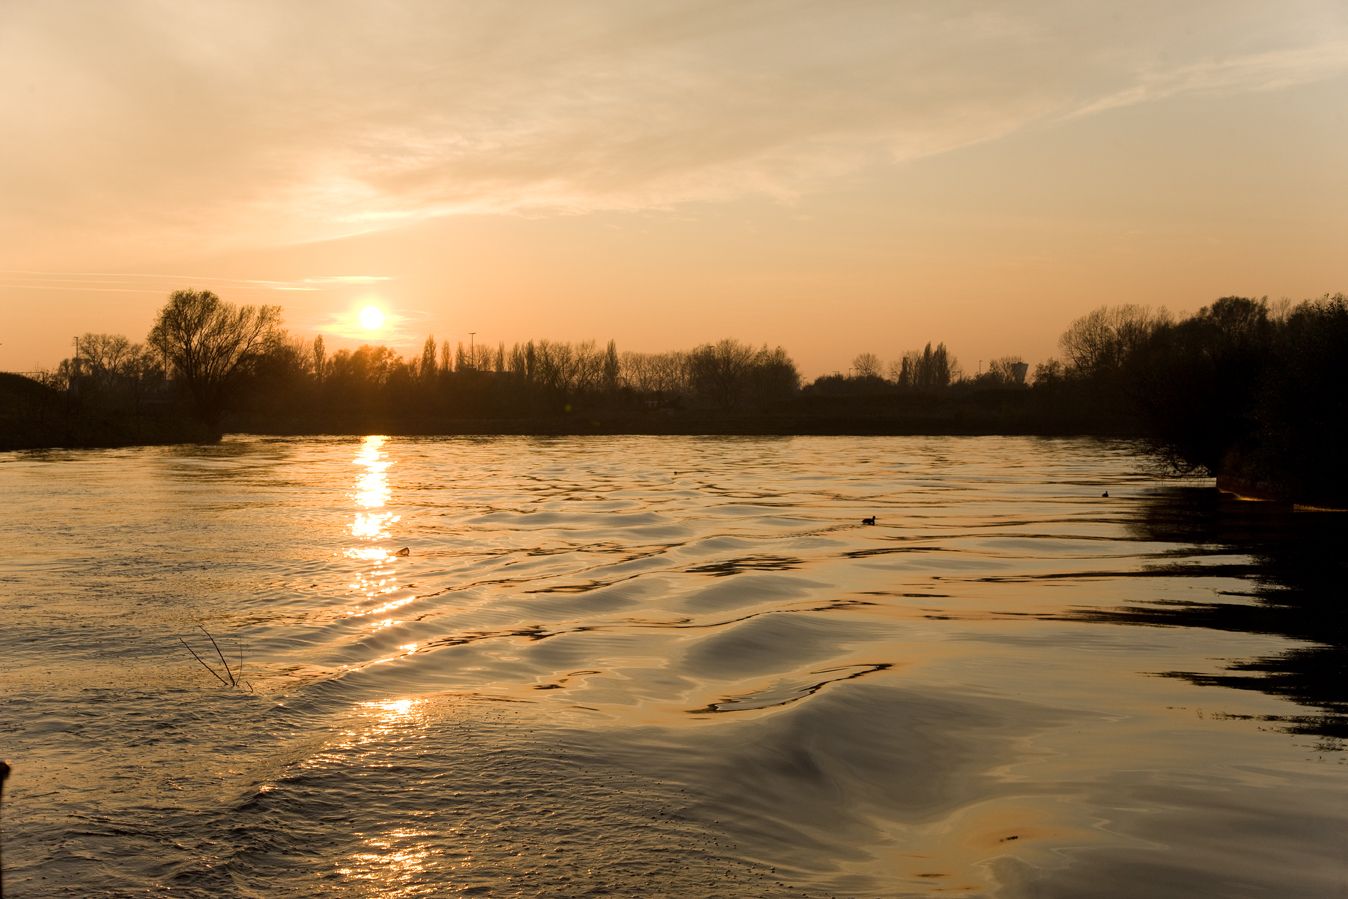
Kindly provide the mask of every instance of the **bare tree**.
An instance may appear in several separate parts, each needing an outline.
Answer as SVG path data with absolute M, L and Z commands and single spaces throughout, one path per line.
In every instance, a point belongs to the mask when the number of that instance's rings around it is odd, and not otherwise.
M 598 389 L 601 383 L 603 368 L 603 356 L 592 339 L 576 344 L 574 349 L 572 373 L 568 381 L 568 387 L 573 390 L 587 392 Z
M 990 383 L 1001 386 L 1025 386 L 1028 365 L 1019 356 L 1007 356 L 991 360 L 985 378 Z
M 739 405 L 743 398 L 745 381 L 754 357 L 754 351 L 752 347 L 732 339 L 725 339 L 717 343 L 700 346 L 691 352 L 689 362 L 690 381 L 694 392 L 702 399 L 718 406 L 729 408 Z
M 1036 365 L 1033 375 L 1033 383 L 1036 388 L 1053 387 L 1060 384 L 1065 379 L 1065 371 L 1063 363 L 1057 359 L 1051 359 Z
M 571 378 L 573 365 L 573 354 L 570 344 L 540 340 L 534 346 L 534 358 L 532 379 L 546 389 L 556 391 L 563 391 L 567 389 Z
M 1133 351 L 1137 350 L 1162 326 L 1170 322 L 1171 318 L 1167 310 L 1135 305 L 1122 305 L 1110 307 L 1100 307 L 1073 322 L 1059 340 L 1070 370 L 1089 377 L 1110 375 L 1120 370 L 1125 360 Z
M 213 291 L 176 290 L 159 314 L 149 336 L 149 343 L 160 352 L 175 375 L 187 389 L 199 417 L 209 427 L 216 429 L 230 399 L 230 389 L 239 376 L 281 341 L 280 308 L 276 306 L 237 306 L 223 302 Z
M 800 389 L 800 376 L 798 370 L 784 348 L 779 346 L 770 350 L 765 345 L 754 354 L 752 385 L 755 401 L 760 404 L 786 399 Z
M 649 363 L 650 355 L 645 353 L 626 351 L 620 354 L 620 379 L 624 385 L 638 392 L 648 392 L 654 389 L 649 386 L 651 378 L 651 367 Z
M 660 353 L 623 352 L 620 358 L 621 381 L 639 393 L 656 394 L 667 394 L 682 393 L 688 391 L 688 357 L 686 353 L 676 351 Z
M 686 367 L 688 382 L 693 393 L 704 402 L 727 409 L 738 407 L 749 401 L 759 404 L 787 398 L 799 388 L 799 373 L 791 359 L 781 347 L 770 350 L 765 346 L 757 350 L 734 339 L 727 339 L 714 344 L 700 346 L 688 354 Z
M 121 373 L 124 366 L 139 350 L 138 346 L 132 344 L 124 335 L 86 333 L 77 340 L 78 353 L 77 364 L 84 374 L 102 377 Z
M 690 369 L 689 354 L 681 350 L 656 354 L 650 357 L 650 363 L 655 389 L 668 393 L 685 393 L 690 390 Z
M 87 333 L 77 338 L 77 356 L 61 361 L 48 383 L 72 390 L 106 405 L 138 410 L 146 391 L 163 379 L 158 354 L 143 344 L 131 343 L 124 335 Z
M 878 355 L 868 352 L 864 352 L 857 355 L 852 362 L 855 376 L 865 378 L 880 378 L 882 371 L 882 361 Z

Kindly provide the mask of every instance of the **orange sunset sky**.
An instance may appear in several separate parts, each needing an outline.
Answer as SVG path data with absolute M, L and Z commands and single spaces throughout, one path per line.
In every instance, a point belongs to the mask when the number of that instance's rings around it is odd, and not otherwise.
M 862 350 L 890 359 L 929 340 L 944 340 L 968 372 L 996 355 L 1042 362 L 1072 319 L 1103 303 L 1144 303 L 1188 312 L 1227 293 L 1300 299 L 1348 289 L 1348 2 L 1326 2 L 726 2 L 160 2 L 0 0 L 0 370 L 54 367 L 80 332 L 117 332 L 142 340 L 169 290 L 206 287 L 235 302 L 280 304 L 292 333 L 353 346 L 358 310 L 375 304 L 387 313 L 380 339 L 410 355 L 426 336 L 490 344 L 531 338 L 616 340 L 620 349 L 663 351 L 728 337 L 787 347 L 807 377 L 846 368 Z

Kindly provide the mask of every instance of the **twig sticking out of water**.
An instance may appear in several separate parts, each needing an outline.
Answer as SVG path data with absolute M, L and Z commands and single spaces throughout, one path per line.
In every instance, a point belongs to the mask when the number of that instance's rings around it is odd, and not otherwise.
M 198 625 L 199 629 L 204 633 L 214 648 L 224 671 L 223 675 L 197 653 L 182 637 L 177 638 L 195 659 L 225 687 L 246 687 L 250 692 L 254 691 L 251 684 L 239 679 L 243 668 L 243 652 L 241 642 L 238 647 L 239 657 L 238 672 L 232 669 L 215 639 L 204 626 Z
M 230 683 L 226 680 L 199 656 L 183 638 L 179 637 L 179 641 L 200 664 L 225 686 L 230 686 Z
M 228 663 L 214 638 L 204 626 L 198 625 L 199 629 L 205 634 L 215 650 L 229 679 L 229 686 L 237 686 L 237 681 L 235 675 L 230 669 Z

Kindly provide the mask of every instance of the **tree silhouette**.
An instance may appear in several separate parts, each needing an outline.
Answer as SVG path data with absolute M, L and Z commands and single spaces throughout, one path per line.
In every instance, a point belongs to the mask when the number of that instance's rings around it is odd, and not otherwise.
M 237 306 L 223 302 L 213 291 L 176 290 L 159 314 L 149 336 L 149 343 L 157 349 L 190 395 L 197 416 L 209 428 L 216 429 L 230 399 L 230 388 L 248 368 L 279 345 L 282 339 L 279 306 Z
M 316 335 L 311 345 L 310 355 L 312 372 L 316 382 L 321 384 L 325 377 L 327 357 L 325 345 L 321 335 Z
M 987 370 L 976 377 L 973 382 L 979 386 L 994 387 L 1024 387 L 1028 366 L 1019 356 L 1007 356 L 993 359 L 989 362 Z
M 922 351 L 911 351 L 905 354 L 899 366 L 896 379 L 902 387 L 928 389 L 948 387 L 958 376 L 958 364 L 950 355 L 944 343 L 940 343 L 934 349 L 929 342 Z
M 422 354 L 418 371 L 418 376 L 424 381 L 431 381 L 437 373 L 436 356 L 436 343 L 433 336 L 428 336 L 423 346 Z
M 872 377 L 877 378 L 882 376 L 882 361 L 875 353 L 864 352 L 857 355 L 852 362 L 852 366 L 857 377 L 867 378 Z
M 1118 373 L 1130 355 L 1143 347 L 1157 331 L 1170 323 L 1170 316 L 1166 309 L 1153 310 L 1149 307 L 1130 305 L 1101 307 L 1076 320 L 1060 338 L 1060 344 L 1071 370 L 1081 376 L 1100 379 L 1112 377 Z

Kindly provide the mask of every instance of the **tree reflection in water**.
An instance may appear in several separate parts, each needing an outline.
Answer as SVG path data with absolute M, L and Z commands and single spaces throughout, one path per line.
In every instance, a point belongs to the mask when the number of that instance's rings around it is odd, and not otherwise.
M 1289 732 L 1326 737 L 1324 748 L 1343 749 L 1348 738 L 1348 620 L 1343 601 L 1348 572 L 1348 513 L 1294 509 L 1284 504 L 1242 501 L 1211 488 L 1177 487 L 1156 492 L 1130 528 L 1140 540 L 1195 545 L 1226 553 L 1234 551 L 1251 558 L 1245 576 L 1251 584 L 1248 594 L 1215 594 L 1210 601 L 1128 605 L 1110 609 L 1079 609 L 1070 614 L 1073 619 L 1122 624 L 1206 628 L 1226 631 L 1279 635 L 1304 643 L 1273 655 L 1231 662 L 1221 674 L 1174 671 L 1162 673 L 1198 684 L 1259 691 L 1284 697 L 1315 711 L 1311 715 L 1278 717 L 1277 724 Z

